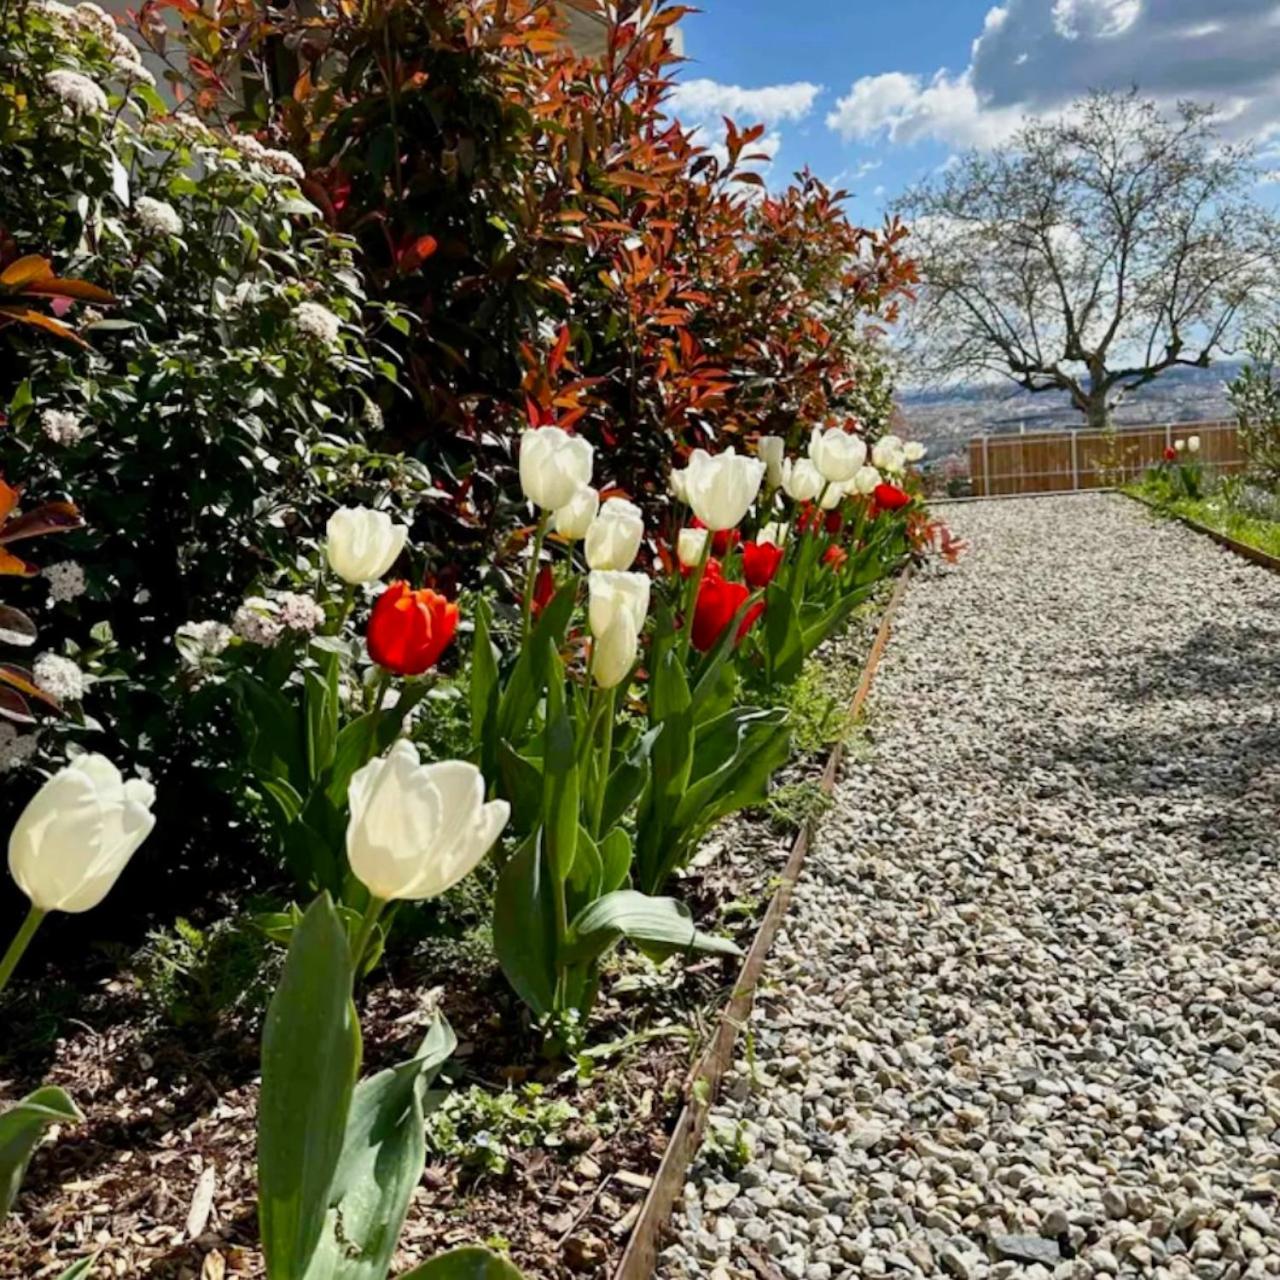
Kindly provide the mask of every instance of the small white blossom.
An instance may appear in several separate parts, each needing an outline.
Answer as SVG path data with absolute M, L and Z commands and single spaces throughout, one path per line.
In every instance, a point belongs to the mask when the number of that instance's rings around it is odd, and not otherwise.
M 215 657 L 225 650 L 233 635 L 232 628 L 215 620 L 187 622 L 175 631 L 175 641 L 184 662 L 191 666 L 199 666 L 205 658 Z
M 139 63 L 122 56 L 112 57 L 111 65 L 121 79 L 127 83 L 143 83 L 153 87 L 157 84 L 152 73 Z
M 117 32 L 115 21 L 99 5 L 88 0 L 84 0 L 75 6 L 74 21 L 84 29 L 94 31 L 105 40 L 110 41 Z
M 170 129 L 189 142 L 214 143 L 219 141 L 218 136 L 206 125 L 196 117 L 188 115 L 179 115 L 174 117 L 170 123 Z
M 87 434 L 83 420 L 72 412 L 54 409 L 45 409 L 40 416 L 41 427 L 47 437 L 56 444 L 65 446 L 77 443 Z
M 308 634 L 312 633 L 325 622 L 324 609 L 310 596 L 292 592 L 282 592 L 276 598 L 279 622 L 286 628 L 292 631 Z
M 114 52 L 114 57 L 124 59 L 135 64 L 139 64 L 141 60 L 141 52 L 123 32 L 113 27 L 108 41 Z
M 108 110 L 108 101 L 105 93 L 92 79 L 78 72 L 60 69 L 48 73 L 45 78 L 46 85 L 67 107 L 74 111 L 102 114 Z
M 261 163 L 267 168 L 276 173 L 293 179 L 298 182 L 302 182 L 306 176 L 305 169 L 297 158 L 290 153 L 276 149 L 264 148 L 259 158 Z
M 86 591 L 86 581 L 84 571 L 78 563 L 71 561 L 64 561 L 47 566 L 43 571 L 43 575 L 49 583 L 51 603 L 61 603 L 73 601 Z
M 317 302 L 306 301 L 297 305 L 293 313 L 294 321 L 300 333 L 325 345 L 332 346 L 337 342 L 340 334 L 341 320 L 335 313 Z
M 13 770 L 21 767 L 29 761 L 38 747 L 38 735 L 34 733 L 21 733 L 8 721 L 0 720 L 0 770 Z
M 139 223 L 147 233 L 155 235 L 180 236 L 183 230 L 183 222 L 173 206 L 168 203 L 149 196 L 139 196 L 134 203 L 134 211 Z
M 104 313 L 100 310 L 94 307 L 88 306 L 83 311 L 81 315 L 81 323 L 82 327 L 88 327 L 98 323 L 105 319 Z
M 370 430 L 376 432 L 381 431 L 384 425 L 384 417 L 380 406 L 372 400 L 366 400 L 361 415 L 362 422 Z
M 244 156 L 250 160 L 262 163 L 267 149 L 256 138 L 249 134 L 232 134 L 228 139 L 231 145 Z
M 262 597 L 249 597 L 237 610 L 231 623 L 234 634 L 247 642 L 265 647 L 273 647 L 283 635 L 284 625 L 277 615 L 272 602 Z
M 36 661 L 33 668 L 34 683 L 44 692 L 61 702 L 78 702 L 82 700 L 91 681 L 89 676 L 74 662 L 55 653 L 44 653 Z
M 33 7 L 38 11 L 55 18 L 63 20 L 74 20 L 74 9 L 60 0 L 40 0 Z

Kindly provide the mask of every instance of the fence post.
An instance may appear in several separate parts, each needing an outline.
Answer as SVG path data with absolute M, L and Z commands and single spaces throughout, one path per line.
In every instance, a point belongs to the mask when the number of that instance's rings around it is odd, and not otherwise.
M 989 435 L 984 433 L 982 440 L 983 472 L 983 479 L 984 497 L 992 496 L 993 492 L 991 477 L 989 449 Z
M 1079 490 L 1078 452 L 1078 433 L 1074 428 L 1071 432 L 1071 458 L 1072 492 Z

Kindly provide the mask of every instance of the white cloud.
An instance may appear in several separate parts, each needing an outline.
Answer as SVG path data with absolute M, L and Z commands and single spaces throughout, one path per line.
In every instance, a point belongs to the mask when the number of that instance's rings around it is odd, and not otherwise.
M 762 123 L 769 127 L 802 120 L 810 114 L 823 86 L 805 81 L 750 88 L 723 84 L 707 78 L 698 78 L 678 83 L 667 102 L 673 114 L 687 124 L 708 122 L 728 115 L 740 128 Z
M 1136 81 L 1141 91 L 1163 101 L 1191 98 L 1218 104 L 1229 137 L 1280 137 L 1280 13 L 1274 0 L 1098 0 L 1008 0 L 987 12 L 967 67 L 960 71 L 940 69 L 931 77 L 894 71 L 858 79 L 825 118 L 829 127 L 847 139 L 887 138 L 902 144 L 928 138 L 954 146 L 990 146 L 1006 138 L 1024 116 L 1054 112 L 1092 88 L 1127 88 Z

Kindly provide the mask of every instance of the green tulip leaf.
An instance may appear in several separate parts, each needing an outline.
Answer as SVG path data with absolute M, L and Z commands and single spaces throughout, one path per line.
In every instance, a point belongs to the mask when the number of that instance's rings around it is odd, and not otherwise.
M 495 890 L 493 920 L 493 940 L 495 952 L 505 975 L 515 992 L 539 1018 L 554 1010 L 557 975 L 554 890 L 539 848 L 540 832 L 525 841 L 502 867 Z
M 627 885 L 630 878 L 633 849 L 631 837 L 623 827 L 615 827 L 598 843 L 602 867 L 602 893 L 610 893 Z
M 84 1117 L 64 1090 L 54 1086 L 42 1086 L 0 1114 L 0 1221 L 8 1214 L 17 1195 L 33 1152 L 46 1128 L 52 1125 L 79 1122 Z
M 496 722 L 500 695 L 499 672 L 494 647 L 490 637 L 492 617 L 489 602 L 481 596 L 474 609 L 475 624 L 468 691 L 472 744 L 480 753 L 481 771 L 487 779 L 493 776 L 493 744 L 496 739 Z
M 576 737 L 572 720 L 565 705 L 563 670 L 559 658 L 554 655 L 550 659 L 552 674 L 547 686 L 547 721 L 544 734 L 542 816 L 543 848 L 551 874 L 562 882 L 567 879 L 574 865 L 579 827 L 580 800 Z
M 768 587 L 766 595 L 766 610 L 764 622 L 764 642 L 768 657 L 767 663 L 771 682 L 792 683 L 800 674 L 806 653 L 798 614 L 790 592 L 776 582 Z
M 426 681 L 399 685 L 399 697 L 395 706 L 361 716 L 344 727 L 337 737 L 332 764 L 325 778 L 324 791 L 330 802 L 342 812 L 346 811 L 349 784 L 354 773 L 371 759 L 387 750 L 399 736 L 404 722 L 410 711 L 427 696 L 430 686 Z
M 479 1247 L 465 1247 L 443 1254 L 403 1275 L 398 1280 L 522 1280 L 522 1273 L 509 1261 Z
M 499 776 L 501 784 L 500 795 L 511 804 L 511 831 L 521 837 L 534 830 L 541 820 L 543 797 L 543 778 L 540 766 L 515 750 L 509 742 L 504 740 L 498 744 L 497 757 Z
M 601 828 L 607 830 L 616 826 L 643 792 L 650 775 L 653 746 L 662 729 L 659 725 L 650 729 L 639 737 L 612 771 L 607 782 L 604 804 L 601 813 Z
M 706 934 L 698 930 L 687 907 L 673 898 L 651 896 L 632 890 L 620 890 L 601 897 L 584 909 L 573 921 L 566 950 L 566 963 L 580 964 L 597 958 L 622 937 L 630 940 L 651 956 L 660 957 L 682 952 L 696 952 L 737 956 L 741 954 L 737 945 L 728 939 Z
M 61 1274 L 58 1280 L 86 1280 L 90 1275 L 99 1255 L 95 1253 L 79 1260 Z
M 497 737 L 513 742 L 522 742 L 524 732 L 552 676 L 552 661 L 563 639 L 577 601 L 578 581 L 572 580 L 559 590 L 541 613 L 526 644 L 522 647 L 499 704 L 496 725 Z
M 437 1016 L 417 1055 L 410 1061 L 361 1081 L 354 1090 L 342 1153 L 333 1182 L 325 1231 L 303 1280 L 385 1280 L 414 1191 L 425 1167 L 424 1094 L 441 1066 L 456 1048 L 456 1039 L 447 1022 Z
M 268 1009 L 262 1039 L 262 1076 L 258 1126 L 259 1216 L 266 1273 L 275 1280 L 294 1280 L 305 1271 L 324 1231 L 333 1181 L 340 1162 L 361 1053 L 360 1030 L 352 999 L 352 961 L 346 930 L 327 893 L 319 896 L 294 929 L 282 976 Z
M 604 870 L 600 851 L 595 842 L 586 830 L 580 827 L 577 838 L 575 859 L 566 884 L 566 894 L 569 915 L 598 898 L 603 890 Z

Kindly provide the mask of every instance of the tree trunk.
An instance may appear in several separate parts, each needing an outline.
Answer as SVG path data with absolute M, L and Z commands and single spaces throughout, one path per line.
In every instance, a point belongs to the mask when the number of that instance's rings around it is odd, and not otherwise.
M 1112 425 L 1110 407 L 1106 391 L 1100 392 L 1091 392 L 1086 402 L 1085 411 L 1088 429 L 1104 431 L 1110 429 Z

